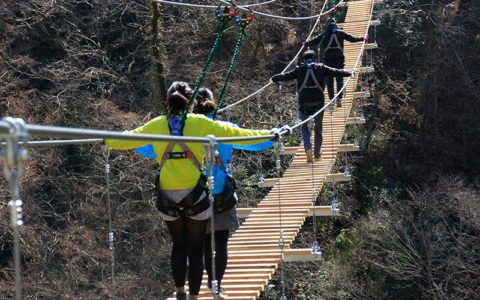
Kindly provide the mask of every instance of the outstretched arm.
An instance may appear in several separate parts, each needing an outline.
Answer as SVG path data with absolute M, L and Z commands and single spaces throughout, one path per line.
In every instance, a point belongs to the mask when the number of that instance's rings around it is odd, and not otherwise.
M 272 76 L 271 80 L 274 82 L 285 81 L 295 79 L 297 78 L 298 67 L 297 67 L 291 71 L 284 73 L 277 74 L 273 76 Z
M 304 45 L 307 46 L 312 46 L 318 44 L 321 40 L 325 32 L 324 30 L 323 32 L 318 35 L 312 39 L 307 41 L 305 41 Z
M 342 37 L 346 40 L 352 43 L 356 42 L 365 41 L 366 39 L 367 38 L 361 37 L 356 37 L 349 34 L 343 31 L 341 31 Z
M 161 116 L 151 120 L 145 124 L 135 129 L 131 130 L 125 133 L 134 134 L 157 134 L 155 135 L 164 134 L 169 134 L 162 130 L 161 123 L 161 119 L 165 117 Z M 104 144 L 113 149 L 120 150 L 127 150 L 136 148 L 144 146 L 152 143 L 151 141 L 131 140 L 126 140 L 106 139 Z
M 338 69 L 323 65 L 323 71 L 324 71 L 326 75 L 335 77 L 339 77 L 339 76 L 343 77 L 347 77 L 351 75 L 352 73 L 346 70 L 342 69 Z

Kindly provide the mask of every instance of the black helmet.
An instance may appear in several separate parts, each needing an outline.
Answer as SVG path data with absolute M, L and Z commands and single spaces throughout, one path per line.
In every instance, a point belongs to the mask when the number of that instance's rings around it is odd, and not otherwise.
M 311 50 L 309 49 L 304 52 L 303 57 L 305 60 L 309 59 L 313 59 L 312 60 L 316 58 L 316 54 L 314 50 Z

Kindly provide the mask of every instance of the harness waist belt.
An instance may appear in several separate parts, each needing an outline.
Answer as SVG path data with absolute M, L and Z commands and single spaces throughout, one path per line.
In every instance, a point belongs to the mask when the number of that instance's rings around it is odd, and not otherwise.
M 178 203 L 181 206 L 186 207 L 193 206 L 195 202 L 197 202 L 200 197 L 203 193 L 208 191 L 206 188 L 207 176 L 202 173 L 201 173 L 197 184 L 191 192 L 183 199 Z
M 189 216 L 193 216 L 198 214 L 204 211 L 209 208 L 210 204 L 208 197 L 208 190 L 206 190 L 206 183 L 207 179 L 205 175 L 202 173 L 197 184 L 189 194 L 177 204 L 169 199 L 164 197 L 159 187 L 159 181 L 160 175 L 157 173 L 155 185 L 157 194 L 157 209 L 161 212 L 170 216 L 177 217 L 184 215 Z M 204 192 L 206 196 L 199 200 Z
M 236 185 L 235 181 L 232 176 L 228 175 L 226 177 L 225 186 L 222 193 L 214 195 L 214 213 L 217 214 L 226 211 L 230 209 L 236 205 L 237 201 L 236 197 L 234 195 L 236 189 Z

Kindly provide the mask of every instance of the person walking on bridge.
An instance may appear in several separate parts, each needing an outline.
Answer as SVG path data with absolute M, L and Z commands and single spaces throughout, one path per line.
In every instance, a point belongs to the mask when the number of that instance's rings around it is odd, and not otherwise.
M 319 44 L 323 53 L 323 60 L 326 65 L 333 68 L 343 69 L 345 64 L 345 58 L 343 50 L 344 48 L 344 41 L 346 40 L 353 43 L 363 41 L 368 42 L 367 37 L 356 37 L 338 29 L 335 19 L 331 18 L 327 27 L 323 32 L 310 40 L 304 42 L 304 46 L 313 46 Z M 342 107 L 342 93 L 339 92 L 343 86 L 343 76 L 334 76 L 336 80 L 337 90 L 338 96 L 336 100 L 337 107 Z M 329 99 L 332 100 L 335 94 L 334 91 L 334 80 L 332 76 L 328 76 L 326 79 L 326 83 L 328 91 Z
M 324 106 L 324 82 L 326 76 L 332 76 L 347 77 L 351 75 L 349 71 L 332 68 L 320 63 L 315 63 L 316 53 L 312 50 L 306 50 L 303 55 L 304 63 L 296 66 L 293 70 L 288 72 L 274 75 L 271 80 L 275 82 L 297 79 L 297 90 L 299 105 L 299 114 L 302 121 L 308 118 Z M 315 159 L 320 159 L 323 139 L 322 133 L 323 111 L 314 117 L 315 125 L 314 130 L 315 134 L 314 141 L 314 150 L 313 152 Z M 311 134 L 307 123 L 302 126 L 302 134 L 305 152 L 306 152 L 307 162 L 313 162 L 312 147 L 310 139 Z

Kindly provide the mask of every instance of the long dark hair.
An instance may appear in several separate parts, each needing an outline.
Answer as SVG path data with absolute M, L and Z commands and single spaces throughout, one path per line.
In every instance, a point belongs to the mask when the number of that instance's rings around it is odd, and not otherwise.
M 216 102 L 214 98 L 213 99 L 213 94 L 211 90 L 207 88 L 200 88 L 197 95 L 196 99 L 196 103 L 193 111 L 194 113 L 203 114 L 212 114 L 216 107 Z
M 181 115 L 187 106 L 189 102 L 189 99 L 182 94 L 181 92 L 177 91 L 173 91 L 172 93 L 167 95 L 167 106 L 168 114 L 171 116 Z

